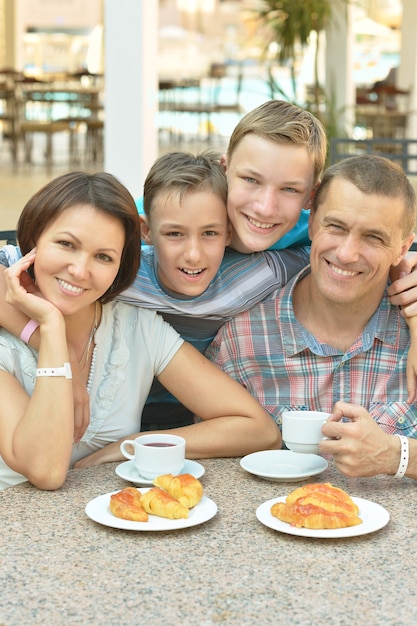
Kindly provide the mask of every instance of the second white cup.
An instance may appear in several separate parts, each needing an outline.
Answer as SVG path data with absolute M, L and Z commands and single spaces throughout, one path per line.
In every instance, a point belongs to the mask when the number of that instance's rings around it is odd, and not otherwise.
M 120 448 L 122 453 L 125 457 L 134 461 L 138 473 L 144 478 L 148 480 L 152 480 L 158 476 L 170 473 L 176 475 L 180 473 L 184 466 L 186 441 L 181 436 L 166 434 L 146 434 L 138 436 L 135 440 L 126 440 L 120 444 Z M 128 444 L 134 447 L 134 454 L 132 454 L 125 449 Z

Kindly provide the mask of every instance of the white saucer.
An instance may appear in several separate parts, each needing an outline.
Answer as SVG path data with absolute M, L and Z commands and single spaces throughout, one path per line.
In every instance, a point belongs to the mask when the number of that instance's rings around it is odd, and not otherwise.
M 316 475 L 324 471 L 328 466 L 328 461 L 319 455 L 298 453 L 286 450 L 268 450 L 250 454 L 242 458 L 240 462 L 241 467 L 248 472 L 267 480 L 278 482 L 295 482 L 303 480 L 311 476 Z
M 137 470 L 133 460 L 129 460 L 118 465 L 115 470 L 116 474 L 123 479 L 129 482 L 146 486 L 146 485 L 153 486 L 153 481 L 145 478 L 140 475 Z M 201 464 L 195 461 L 186 459 L 181 473 L 188 473 L 198 479 L 204 475 L 205 469 Z

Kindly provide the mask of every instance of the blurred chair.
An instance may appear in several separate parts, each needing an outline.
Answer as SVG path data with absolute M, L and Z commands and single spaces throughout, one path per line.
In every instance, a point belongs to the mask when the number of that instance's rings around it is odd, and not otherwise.
M 103 162 L 104 158 L 104 120 L 97 115 L 91 115 L 86 121 L 86 135 L 85 158 L 86 162 L 90 165 L 99 162 Z
M 18 156 L 18 104 L 16 94 L 16 80 L 20 79 L 21 73 L 11 68 L 0 68 L 0 124 L 1 138 L 9 144 L 10 150 L 12 157 L 13 163 L 16 164 Z
M 211 126 L 210 116 L 214 110 L 214 104 L 205 98 L 201 79 L 193 78 L 189 79 L 165 79 L 159 81 L 159 112 L 170 113 L 171 119 L 168 124 L 168 128 L 171 140 L 177 139 L 180 143 L 183 133 L 183 125 L 180 117 L 190 115 L 197 115 L 200 120 L 204 115 L 206 118 L 206 126 L 208 133 Z
M 96 134 L 95 129 L 103 124 L 98 124 L 98 111 L 102 109 L 100 102 L 100 88 L 95 85 L 83 85 L 79 76 L 65 76 L 65 78 L 54 82 L 30 85 L 26 81 L 21 87 L 21 97 L 20 134 L 23 141 L 26 161 L 30 162 L 32 158 L 33 138 L 36 133 L 44 134 L 46 138 L 45 156 L 47 169 L 50 169 L 54 161 L 53 148 L 53 139 L 55 135 L 65 133 L 68 137 L 68 147 L 69 161 L 71 165 L 79 162 L 80 158 L 78 147 L 79 134 L 81 129 L 86 129 L 86 134 Z
M 9 244 L 16 245 L 17 243 L 16 235 L 16 231 L 14 230 L 0 230 L 0 241 L 2 244 Z
M 406 130 L 409 116 L 408 112 L 393 111 L 382 109 L 378 106 L 360 105 L 355 108 L 356 126 L 367 129 L 367 134 L 368 138 L 377 138 L 404 139 L 406 135 Z
M 211 65 L 207 76 L 200 79 L 166 80 L 160 80 L 159 87 L 159 112 L 171 112 L 173 119 L 173 124 L 169 129 L 171 137 L 174 133 L 181 139 L 182 132 L 178 117 L 182 115 L 188 115 L 193 114 L 199 116 L 199 128 L 204 128 L 206 137 L 209 142 L 215 130 L 212 121 L 212 114 L 229 113 L 234 113 L 241 115 L 243 111 L 240 101 L 240 96 L 243 78 L 242 71 L 242 65 L 239 64 L 237 78 L 227 76 L 225 64 L 215 63 Z M 223 87 L 226 80 L 234 87 L 227 92 L 232 94 L 232 98 L 224 98 Z M 205 118 L 204 124 L 201 118 Z
M 47 171 L 50 171 L 53 164 L 53 136 L 59 133 L 65 133 L 69 136 L 71 132 L 71 125 L 69 120 L 54 119 L 54 105 L 56 102 L 52 83 L 44 82 L 31 77 L 24 77 L 19 86 L 19 135 L 23 143 L 25 161 L 31 164 L 34 141 L 34 137 L 37 133 L 45 135 L 45 159 Z
M 403 111 L 408 109 L 409 105 L 409 100 L 411 91 L 397 88 L 395 85 L 385 84 L 379 84 L 381 85 L 376 85 L 369 90 L 369 96 L 375 103 L 383 107 L 387 110 Z
M 240 98 L 243 80 L 243 64 L 239 63 L 237 70 L 237 75 L 234 80 L 235 84 L 234 88 L 231 92 L 233 97 L 229 100 L 222 99 L 222 89 L 225 80 L 232 80 L 227 76 L 225 64 L 213 64 L 210 70 L 209 77 L 214 80 L 214 94 L 213 98 L 215 113 L 235 113 L 242 116 L 243 108 L 240 102 Z
M 102 163 L 104 156 L 103 142 L 104 136 L 104 107 L 101 100 L 104 88 L 104 75 L 90 72 L 86 68 L 77 72 L 67 74 L 67 80 L 71 88 L 71 93 L 75 96 L 70 107 L 67 118 L 73 126 L 74 132 L 70 134 L 72 162 L 81 160 L 79 156 L 81 151 L 77 141 L 82 134 L 85 138 L 85 143 L 83 149 L 83 161 L 89 166 L 98 162 Z
M 397 163 L 404 171 L 409 176 L 414 177 L 417 170 L 417 139 L 368 138 L 356 139 L 344 137 L 330 137 L 329 164 L 331 165 L 351 156 L 363 154 L 376 154 L 387 158 Z

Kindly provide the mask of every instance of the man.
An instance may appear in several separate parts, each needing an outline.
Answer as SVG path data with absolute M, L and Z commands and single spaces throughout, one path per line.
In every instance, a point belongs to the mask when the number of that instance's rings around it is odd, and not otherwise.
M 309 233 L 312 241 L 310 266 L 289 282 L 285 288 L 276 292 L 275 298 L 239 315 L 222 327 L 207 355 L 248 389 L 280 424 L 283 409 L 309 409 L 333 412 L 322 431 L 326 439 L 320 445 L 321 453 L 332 454 L 339 470 L 349 476 L 374 476 L 380 473 L 417 478 L 417 410 L 414 394 L 407 394 L 406 362 L 410 345 L 409 330 L 397 307 L 391 305 L 387 297 L 386 288 L 390 268 L 399 264 L 412 242 L 416 211 L 416 193 L 402 170 L 389 160 L 371 155 L 363 155 L 345 160 L 327 170 L 314 200 L 309 221 Z

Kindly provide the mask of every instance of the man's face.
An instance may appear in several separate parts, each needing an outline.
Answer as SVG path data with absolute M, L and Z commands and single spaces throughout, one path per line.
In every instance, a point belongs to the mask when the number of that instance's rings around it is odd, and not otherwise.
M 225 249 L 230 240 L 231 228 L 228 221 L 225 204 L 219 196 L 209 191 L 191 191 L 183 194 L 180 198 L 178 193 L 164 191 L 156 196 L 151 214 L 150 224 L 142 224 L 142 235 L 147 243 L 153 243 L 158 264 L 158 278 L 165 287 L 176 293 L 194 297 L 204 292 L 216 275 L 224 255 Z
M 397 265 L 410 245 L 413 235 L 404 238 L 401 224 L 404 207 L 403 199 L 363 193 L 353 184 L 341 178 L 331 181 L 327 194 L 315 213 L 310 216 L 310 235 L 312 242 L 310 258 L 312 284 L 316 286 L 322 296 L 333 303 L 356 307 L 360 307 L 373 296 L 379 300 L 385 288 L 391 265 Z
M 225 163 L 228 182 L 228 192 L 227 211 L 234 230 L 231 246 L 237 250 L 246 253 L 268 249 L 285 234 L 295 226 L 298 221 L 302 208 L 309 208 L 310 197 L 314 183 L 314 168 L 312 159 L 305 146 L 298 146 L 291 144 L 280 144 L 253 134 L 247 134 L 236 148 L 229 162 Z

